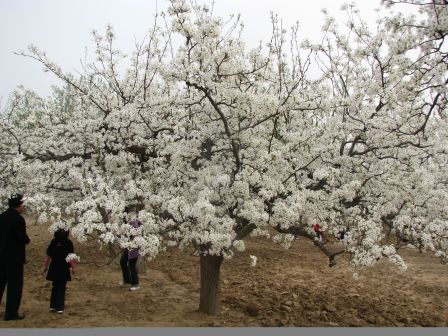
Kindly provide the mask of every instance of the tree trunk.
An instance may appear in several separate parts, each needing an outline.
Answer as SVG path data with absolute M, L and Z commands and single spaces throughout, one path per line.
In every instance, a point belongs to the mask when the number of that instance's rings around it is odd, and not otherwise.
M 201 283 L 200 292 L 200 300 L 199 311 L 208 315 L 217 315 L 220 310 L 220 268 L 223 260 L 223 256 L 213 256 L 208 255 L 204 256 L 200 256 L 200 278 Z

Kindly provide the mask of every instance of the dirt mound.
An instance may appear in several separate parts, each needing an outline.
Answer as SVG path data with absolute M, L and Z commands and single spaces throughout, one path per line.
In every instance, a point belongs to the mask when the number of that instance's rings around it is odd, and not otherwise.
M 75 242 L 75 250 L 81 259 L 76 278 L 68 285 L 65 314 L 57 315 L 48 312 L 50 285 L 41 273 L 45 250 L 51 236 L 44 226 L 29 225 L 28 232 L 33 242 L 27 248 L 28 262 L 25 267 L 25 284 L 21 310 L 28 316 L 22 321 L 0 322 L 0 327 L 40 327 L 159 326 L 384 326 L 448 326 L 448 267 L 429 254 L 420 255 L 417 250 L 406 250 L 404 254 L 409 267 L 406 273 L 383 261 L 374 268 L 364 272 L 359 280 L 355 281 L 347 267 L 347 261 L 341 256 L 336 267 L 329 268 L 326 259 L 311 242 L 302 239 L 293 243 L 291 249 L 285 250 L 266 240 L 252 239 L 247 242 L 247 250 L 224 262 L 222 269 L 222 311 L 217 317 L 209 317 L 197 312 L 199 301 L 199 259 L 177 250 L 168 251 L 152 261 L 146 261 L 140 277 L 141 290 L 132 292 L 118 286 L 121 274 L 117 259 L 109 266 L 97 267 L 90 262 L 104 262 L 106 253 L 96 245 L 81 245 Z M 257 265 L 251 268 L 249 255 L 256 255 L 258 259 Z M 0 307 L 4 311 L 4 301 Z

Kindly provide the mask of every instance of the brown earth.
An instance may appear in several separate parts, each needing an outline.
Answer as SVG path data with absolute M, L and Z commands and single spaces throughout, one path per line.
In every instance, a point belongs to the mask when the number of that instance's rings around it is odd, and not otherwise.
M 381 262 L 374 268 L 363 272 L 359 280 L 354 280 L 347 266 L 349 262 L 343 257 L 339 257 L 337 266 L 329 268 L 326 259 L 312 243 L 303 239 L 294 242 L 290 249 L 286 250 L 265 239 L 249 239 L 245 252 L 236 254 L 233 259 L 225 261 L 222 267 L 222 311 L 218 316 L 210 317 L 197 312 L 199 301 L 199 259 L 179 250 L 168 251 L 151 261 L 146 261 L 140 276 L 141 290 L 132 292 L 118 286 L 120 275 L 118 260 L 107 266 L 98 267 L 88 262 L 105 262 L 106 250 L 99 250 L 98 245 L 81 245 L 75 241 L 75 251 L 81 258 L 76 278 L 68 284 L 65 313 L 61 316 L 48 312 L 50 285 L 41 273 L 42 263 L 46 247 L 52 237 L 45 227 L 38 225 L 29 225 L 28 232 L 32 241 L 27 248 L 28 262 L 25 267 L 25 283 L 21 310 L 27 317 L 21 321 L 0 322 L 0 328 L 11 327 L 96 327 L 133 326 L 137 327 L 212 326 L 341 326 L 448 326 L 448 266 L 441 264 L 437 258 L 411 249 L 402 252 L 409 266 L 407 272 L 402 272 L 388 262 Z M 255 255 L 259 258 L 256 267 L 251 267 L 249 255 Z M 4 311 L 4 301 L 0 308 Z

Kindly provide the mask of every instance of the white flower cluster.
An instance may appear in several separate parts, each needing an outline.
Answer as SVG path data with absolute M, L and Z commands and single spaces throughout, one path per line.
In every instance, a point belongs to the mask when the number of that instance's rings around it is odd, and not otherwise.
M 245 250 L 245 246 L 244 241 L 240 240 L 236 240 L 233 242 L 233 246 L 237 251 L 241 252 Z
M 291 245 L 292 241 L 294 241 L 294 235 L 288 234 L 278 234 L 273 237 L 273 241 L 279 244 L 286 249 L 288 249 Z
M 250 255 L 251 265 L 253 267 L 255 267 L 257 263 L 257 257 L 252 255 Z
M 80 257 L 77 255 L 73 253 L 71 253 L 67 255 L 66 259 L 65 259 L 67 263 L 69 263 L 73 261 L 78 262 L 80 262 Z

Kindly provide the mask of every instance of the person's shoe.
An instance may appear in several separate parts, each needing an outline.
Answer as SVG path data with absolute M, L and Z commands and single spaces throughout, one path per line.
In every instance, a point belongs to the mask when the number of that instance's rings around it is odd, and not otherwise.
M 131 291 L 135 291 L 140 289 L 140 286 L 138 285 L 135 285 L 131 286 L 129 290 Z
M 49 312 L 54 312 L 57 311 L 53 308 L 49 308 Z
M 17 316 L 10 318 L 6 318 L 5 316 L 4 320 L 6 321 L 17 320 L 23 320 L 25 317 L 25 315 L 17 315 Z
M 59 314 L 61 314 L 65 311 L 61 310 L 55 311 Z
M 121 286 L 127 286 L 131 284 L 127 282 L 124 282 L 122 279 L 121 281 L 119 281 L 118 285 Z

